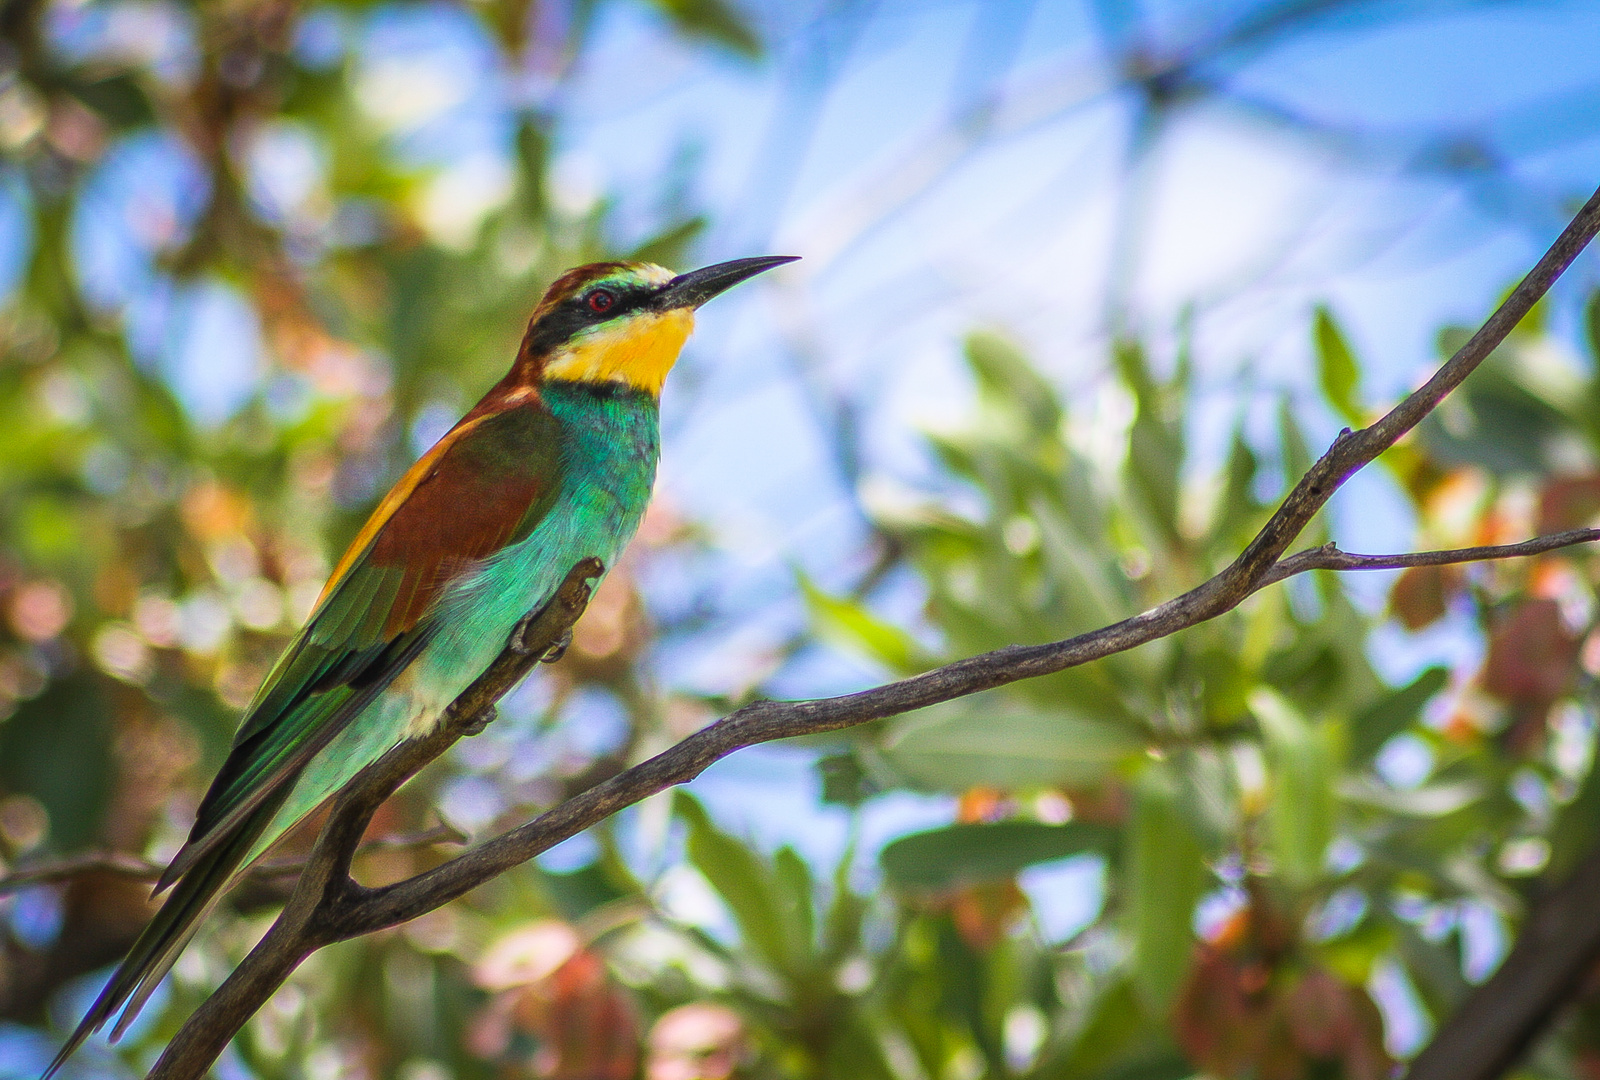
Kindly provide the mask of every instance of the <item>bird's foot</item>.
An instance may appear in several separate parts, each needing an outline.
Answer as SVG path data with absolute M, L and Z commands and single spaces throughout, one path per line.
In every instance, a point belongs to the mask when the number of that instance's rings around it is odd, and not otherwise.
M 461 731 L 461 736 L 468 737 L 480 734 L 497 718 L 498 714 L 496 706 L 490 705 L 480 711 L 465 724 Z
M 528 614 L 518 621 L 508 639 L 507 646 L 508 651 L 520 655 L 526 655 L 531 651 L 527 641 L 527 637 L 536 619 L 543 609 L 539 611 Z
M 572 642 L 572 632 L 569 628 L 558 641 L 548 649 L 540 658 L 539 662 L 548 664 L 558 662 L 565 654 Z

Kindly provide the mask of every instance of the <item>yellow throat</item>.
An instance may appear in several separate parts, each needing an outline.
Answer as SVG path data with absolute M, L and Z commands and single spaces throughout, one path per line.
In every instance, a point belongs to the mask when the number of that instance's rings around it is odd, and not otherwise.
M 610 382 L 644 390 L 657 397 L 695 323 L 693 309 L 681 308 L 659 313 L 639 313 L 615 326 L 601 328 L 559 348 L 546 365 L 543 374 L 546 379 L 585 382 Z

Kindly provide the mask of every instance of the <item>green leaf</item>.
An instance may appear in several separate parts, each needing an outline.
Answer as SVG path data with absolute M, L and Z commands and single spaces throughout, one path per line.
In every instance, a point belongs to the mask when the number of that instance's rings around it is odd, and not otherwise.
M 1107 853 L 1116 841 L 1115 829 L 1076 821 L 1057 826 L 1034 821 L 1003 821 L 990 823 L 960 823 L 899 838 L 884 847 L 880 857 L 887 882 L 899 888 L 935 892 L 971 884 L 1008 879 L 1028 866 L 1092 852 Z
M 1409 684 L 1386 695 L 1352 718 L 1349 725 L 1350 739 L 1347 761 L 1353 765 L 1366 762 L 1392 737 L 1415 721 L 1425 704 L 1447 684 L 1450 671 L 1443 667 L 1432 667 L 1423 672 Z
M 1122 978 L 1099 989 L 1098 995 L 1089 1003 L 1081 1029 L 1070 1046 L 1045 1068 L 1032 1075 L 1055 1078 L 1114 1078 L 1120 1080 L 1126 1071 L 1136 1071 L 1141 1051 L 1149 1040 L 1150 1019 L 1131 979 Z
M 929 655 L 907 632 L 880 619 L 861 603 L 853 599 L 832 597 L 822 591 L 802 572 L 797 572 L 797 579 L 810 613 L 813 631 L 820 640 L 842 651 L 878 662 L 896 674 L 907 675 L 921 672 L 938 665 L 938 661 Z
M 0 791 L 33 795 L 48 811 L 50 848 L 58 852 L 80 849 L 95 843 L 115 786 L 116 768 L 111 748 L 114 706 L 104 693 L 104 680 L 81 674 L 51 682 L 41 696 L 21 704 L 17 711 L 0 725 Z
M 785 845 L 776 850 L 773 861 L 773 885 L 780 902 L 780 913 L 784 919 L 786 935 L 792 955 L 810 954 L 815 940 L 815 890 L 809 867 L 792 847 Z
M 970 334 L 965 343 L 966 358 L 979 384 L 979 389 L 990 402 L 1019 410 L 1033 435 L 1054 435 L 1059 427 L 1062 411 L 1055 391 L 1015 346 L 997 335 L 985 332 Z
M 1417 429 L 1428 453 L 1444 466 L 1477 465 L 1499 475 L 1543 474 L 1560 465 L 1559 453 L 1551 454 L 1573 427 L 1570 418 L 1558 407 L 1529 387 L 1506 346 L 1500 347 L 1474 374 L 1472 378 Z M 1442 335 L 1441 348 L 1448 346 Z
M 1592 360 L 1596 362 L 1591 369 L 1600 373 L 1600 290 L 1591 295 L 1585 306 L 1584 317 L 1584 329 Z M 1595 378 L 1600 379 L 1599 373 Z
M 1354 778 L 1341 785 L 1340 793 L 1351 802 L 1378 809 L 1397 817 L 1438 818 L 1455 813 L 1481 800 L 1488 793 L 1485 785 L 1476 779 L 1431 783 L 1408 789 L 1398 790 L 1369 778 Z
M 851 874 L 857 850 L 855 837 L 853 835 L 833 871 L 832 897 L 822 921 L 822 940 L 820 946 L 820 961 L 827 965 L 836 965 L 856 950 L 860 943 L 862 923 L 868 908 L 867 900 L 852 889 Z
M 1137 342 L 1123 341 L 1115 346 L 1114 353 L 1120 377 L 1136 398 L 1137 413 L 1129 433 L 1126 471 L 1129 490 L 1142 504 L 1149 526 L 1156 529 L 1164 542 L 1173 548 L 1183 545 L 1178 524 L 1180 479 L 1185 453 L 1180 408 L 1176 407 L 1184 389 L 1181 378 L 1166 386 L 1157 383 L 1147 366 L 1142 348 Z
M 1591 766 L 1581 783 L 1574 798 L 1559 810 L 1547 837 L 1551 845 L 1551 855 L 1544 873 L 1546 881 L 1566 881 L 1581 860 L 1587 857 L 1594 847 L 1596 823 L 1600 821 L 1600 769 Z
M 1117 570 L 1113 554 L 1104 542 L 1085 541 L 1048 500 L 1034 499 L 1029 507 L 1040 539 L 1039 548 L 1048 577 L 1057 593 L 1055 606 L 1065 618 L 1067 625 L 1085 631 L 1106 625 L 1133 612 L 1127 598 L 1118 593 L 1116 585 L 1125 580 Z
M 859 806 L 883 790 L 862 765 L 855 753 L 846 752 L 820 757 L 814 766 L 821 780 L 821 800 L 826 804 L 853 807 Z
M 1583 335 L 1589 350 L 1589 378 L 1577 411 L 1580 419 L 1587 431 L 1591 446 L 1600 445 L 1600 290 L 1595 290 L 1585 305 L 1582 320 Z
M 545 179 L 551 157 L 548 136 L 535 116 L 523 112 L 519 117 L 514 143 L 514 160 L 517 166 L 517 200 L 525 214 L 531 219 L 540 219 L 548 210 L 545 186 Z
M 1471 989 L 1463 976 L 1460 956 L 1453 942 L 1446 940 L 1429 941 L 1418 932 L 1417 928 L 1397 919 L 1392 919 L 1398 956 L 1429 1013 L 1438 1018 L 1453 1014 Z
M 1144 769 L 1135 784 L 1133 814 L 1129 832 L 1129 858 L 1126 876 L 1135 986 L 1151 1011 L 1164 1014 L 1187 975 L 1193 948 L 1193 916 L 1206 881 L 1203 852 L 1178 775 L 1163 762 Z
M 117 129 L 127 129 L 147 126 L 157 122 L 156 113 L 137 78 L 130 73 L 123 72 L 95 81 L 88 81 L 69 85 L 70 92 Z
M 1364 424 L 1364 414 L 1357 396 L 1360 373 L 1354 354 L 1329 309 L 1320 305 L 1316 310 L 1314 322 L 1314 338 L 1320 384 L 1325 397 L 1334 410 L 1354 428 Z
M 1254 493 L 1254 485 L 1259 466 L 1256 455 L 1245 439 L 1241 425 L 1235 425 L 1228 458 L 1224 467 L 1224 482 L 1217 496 L 1211 524 L 1211 540 L 1218 545 L 1230 545 L 1235 533 L 1251 526 L 1261 507 Z
M 1289 400 L 1285 397 L 1280 403 L 1279 414 L 1279 430 L 1280 452 L 1286 488 L 1294 486 L 1310 469 L 1314 460 L 1309 444 L 1295 416 Z
M 1336 809 L 1333 769 L 1325 735 L 1310 724 L 1287 699 L 1263 686 L 1250 693 L 1249 705 L 1260 726 L 1271 770 L 1272 796 L 1268 812 L 1273 848 L 1281 874 L 1290 884 L 1301 887 L 1311 884 L 1322 874 L 1325 849 L 1332 838 Z
M 853 1080 L 896 1080 L 899 1075 L 887 1062 L 881 1044 L 867 1014 L 859 1010 L 849 1010 L 835 1021 L 826 1042 L 826 1066 L 818 1075 L 834 1077 L 849 1077 Z M 702 1076 L 711 1074 L 703 1072 L 695 1074 Z
M 569 872 L 553 872 L 532 864 L 539 879 L 542 890 L 564 918 L 575 921 L 603 905 L 621 899 L 629 894 L 616 886 L 602 859 Z
M 649 238 L 629 253 L 629 260 L 655 263 L 663 266 L 672 267 L 680 265 L 688 248 L 704 231 L 709 221 L 703 216 L 695 216 L 669 227 Z
M 718 829 L 698 801 L 682 790 L 674 792 L 674 811 L 688 826 L 686 849 L 691 864 L 703 875 L 727 905 L 746 943 L 775 970 L 786 973 L 795 970 L 794 960 L 801 950 L 801 944 L 790 936 L 794 920 L 786 917 L 783 901 L 770 886 L 771 870 L 759 855 L 728 834 Z
M 722 0 L 651 0 L 652 5 L 665 14 L 677 28 L 691 36 L 705 38 L 749 59 L 759 58 L 764 50 L 760 40 L 737 9 Z
M 894 721 L 880 749 L 886 762 L 922 785 L 956 792 L 979 784 L 1010 790 L 1044 786 L 1083 785 L 1103 779 L 1116 764 L 1145 748 L 1146 739 L 1128 726 L 1062 710 L 1033 708 L 991 692 L 919 711 Z

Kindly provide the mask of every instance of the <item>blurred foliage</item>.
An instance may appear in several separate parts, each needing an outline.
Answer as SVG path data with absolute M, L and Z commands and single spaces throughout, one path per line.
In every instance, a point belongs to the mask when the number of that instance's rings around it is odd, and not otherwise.
M 881 853 L 904 919 L 937 894 L 980 965 L 1016 962 L 959 916 L 965 903 L 995 914 L 995 895 L 1025 870 L 1078 854 L 1105 861 L 1105 906 L 1050 953 L 1019 895 L 1000 939 L 1048 959 L 1052 980 L 1018 983 L 994 1015 L 1040 1016 L 1045 1038 L 1008 1062 L 986 1056 L 976 1029 L 970 1035 L 983 1075 L 1074 1076 L 1380 1077 L 1499 962 L 1529 895 L 1563 874 L 1594 841 L 1595 562 L 1580 551 L 1525 562 L 1411 570 L 1394 578 L 1388 612 L 1366 611 L 1326 572 L 1264 592 L 1224 617 L 1123 657 L 873 725 L 823 765 L 868 792 L 897 788 L 960 793 L 971 822 L 895 841 Z M 880 517 L 928 588 L 928 621 L 943 645 L 928 662 L 1085 631 L 1145 609 L 1221 570 L 1264 521 L 1284 483 L 1309 465 L 1309 447 L 1286 403 L 1274 463 L 1249 444 L 1241 423 L 1215 476 L 1196 475 L 1186 459 L 1187 356 L 1177 356 L 1162 377 L 1134 342 L 1117 350 L 1122 402 L 1075 415 L 1003 340 L 978 334 L 967 345 L 979 402 L 969 424 L 932 438 L 944 466 L 978 496 L 979 514 L 968 499 L 905 501 Z M 1600 382 L 1533 317 L 1387 465 L 1429 548 L 1503 542 L 1590 523 L 1600 509 L 1593 403 Z M 819 636 L 894 674 L 907 670 L 908 640 L 838 598 L 812 598 Z M 1327 409 L 1350 424 L 1373 418 L 1359 397 L 1360 363 L 1330 311 L 1318 310 L 1310 328 Z M 1385 685 L 1367 655 L 1430 635 L 1482 636 L 1487 651 L 1473 668 L 1428 667 L 1399 688 Z M 1569 1075 L 1593 1065 L 1588 1019 L 1541 1050 L 1538 1075 Z M 1441 358 L 1462 342 L 1464 329 L 1440 333 Z M 955 1057 L 927 1075 L 962 1075 Z M 1317 524 L 1305 543 L 1328 539 Z
M 566 873 L 531 864 L 413 924 L 316 954 L 244 1031 L 225 1075 L 711 1079 L 742 1077 L 952 1078 L 1380 1077 L 1499 960 L 1529 898 L 1595 842 L 1596 563 L 1572 551 L 1522 563 L 1407 571 L 1375 612 L 1329 573 L 1270 588 L 1215 622 L 1107 661 L 891 720 L 830 741 L 817 760 L 822 799 L 852 815 L 891 791 L 954 795 L 955 820 L 823 867 L 733 834 L 687 793 L 652 801 L 632 820 L 661 850 L 641 858 L 622 827 L 595 829 L 592 859 Z M 0 327 L 0 871 L 95 847 L 169 856 L 248 696 L 370 506 L 424 442 L 502 371 L 538 291 L 561 268 L 621 251 L 607 204 L 552 195 L 552 117 L 531 106 L 517 114 L 510 190 L 480 215 L 463 214 L 385 116 L 406 85 L 377 79 L 349 44 L 378 7 L 359 3 L 49 4 L 24 0 L 0 7 L 0 180 L 27 220 L 26 260 Z M 1024 355 L 997 335 L 967 341 L 975 398 L 967 423 L 928 439 L 949 490 L 877 511 L 875 525 L 927 597 L 920 623 L 901 627 L 864 600 L 801 582 L 814 642 L 900 676 L 983 650 L 1060 638 L 1133 614 L 1201 581 L 1231 560 L 1314 453 L 1288 401 L 1269 440 L 1248 439 L 1243 418 L 1217 467 L 1191 460 L 1192 357 L 1153 358 L 1133 339 L 1114 348 L 1115 382 L 1093 406 L 1069 409 Z M 634 584 L 637 561 L 694 548 L 697 532 L 658 505 L 629 558 L 594 599 L 566 660 L 492 726 L 391 803 L 373 827 L 391 842 L 360 860 L 364 880 L 396 880 L 448 854 L 426 829 L 441 816 L 477 835 L 516 821 L 704 723 L 718 704 L 657 689 L 642 661 L 659 635 Z M 1600 380 L 1534 318 L 1383 467 L 1428 547 L 1507 541 L 1588 523 L 1600 512 Z M 107 874 L 0 895 L 0 1077 L 35 1075 L 148 910 L 141 885 Z M 72 1073 L 133 1075 L 246 949 L 284 896 L 281 876 L 242 887 L 186 954 L 164 993 L 118 1049 L 86 1049 Z M 501 75 L 558 81 L 584 51 L 601 2 L 546 20 L 542 6 L 496 0 L 445 10 L 475 25 Z M 660 0 L 660 31 L 745 62 L 761 57 L 760 37 L 724 0 Z M 1329 310 L 1309 325 L 1326 409 L 1344 424 L 1368 419 L 1360 359 Z M 1600 1070 L 1600 1002 L 1586 1001 L 1533 1059 L 1538 1076 Z M 1482 643 L 1478 658 L 1388 685 L 1368 657 L 1432 638 Z M 241 399 L 210 405 L 205 377 L 239 327 L 261 339 Z M 679 264 L 704 223 L 667 185 L 649 258 Z M 313 182 L 289 198 L 262 187 L 263 160 L 310 147 Z M 205 302 L 244 316 L 193 357 L 182 312 Z M 152 49 L 106 30 L 117 18 L 171 29 L 180 45 Z M 180 179 L 158 191 L 126 179 L 166 169 Z M 110 271 L 85 261 L 120 236 Z

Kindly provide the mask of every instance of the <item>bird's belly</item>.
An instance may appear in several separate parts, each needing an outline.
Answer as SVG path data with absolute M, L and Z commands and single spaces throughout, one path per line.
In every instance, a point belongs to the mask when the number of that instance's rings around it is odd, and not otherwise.
M 617 483 L 581 485 L 577 494 L 561 499 L 525 540 L 502 551 L 441 595 L 437 609 L 440 628 L 415 659 L 365 710 L 352 720 L 308 766 L 251 858 L 258 856 L 275 839 L 394 745 L 432 730 L 447 707 L 502 652 L 517 622 L 549 600 L 577 561 L 595 555 L 610 569 L 637 527 L 648 499 L 650 476 L 619 489 Z

